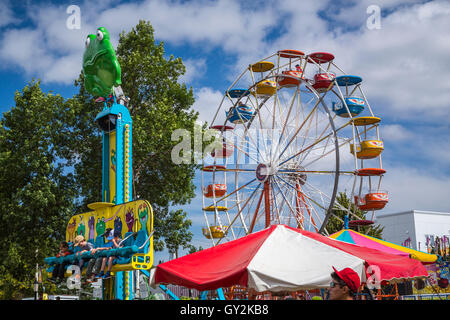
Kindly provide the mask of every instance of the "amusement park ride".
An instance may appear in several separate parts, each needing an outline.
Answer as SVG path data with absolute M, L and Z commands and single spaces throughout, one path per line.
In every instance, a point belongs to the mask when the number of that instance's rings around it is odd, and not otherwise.
M 380 118 L 376 117 L 362 89 L 362 78 L 354 75 L 348 75 L 334 63 L 334 55 L 326 52 L 305 53 L 297 50 L 281 50 L 268 57 L 249 65 L 227 89 L 211 123 L 210 129 L 217 131 L 217 135 L 223 142 L 223 149 L 212 152 L 210 158 L 204 158 L 202 170 L 203 208 L 206 224 L 202 234 L 215 245 L 222 241 L 231 240 L 265 228 L 274 223 L 287 225 L 328 235 L 327 223 L 334 207 L 347 211 L 351 225 L 372 224 L 375 211 L 384 208 L 388 201 L 388 193 L 381 189 L 381 180 L 386 171 L 382 169 L 381 154 L 384 148 L 380 135 Z M 362 220 L 348 209 L 335 202 L 338 190 L 351 192 L 351 199 L 359 209 L 372 212 L 372 220 Z
M 145 200 L 132 200 L 132 120 L 127 107 L 127 99 L 120 88 L 121 80 L 121 69 L 110 41 L 108 31 L 102 27 L 97 30 L 97 35 L 89 35 L 86 40 L 86 47 L 83 59 L 83 71 L 85 79 L 85 87 L 92 95 L 98 97 L 96 101 L 103 103 L 104 107 L 95 119 L 103 134 L 102 187 L 102 197 L 101 202 L 92 203 L 87 206 L 93 211 L 75 215 L 68 221 L 66 233 L 66 241 L 71 243 L 77 235 L 83 235 L 86 240 L 92 242 L 95 247 L 103 247 L 105 241 L 103 236 L 107 228 L 119 230 L 123 239 L 121 248 L 99 251 L 92 256 L 90 252 L 83 253 L 80 258 L 116 257 L 112 272 L 112 277 L 101 282 L 102 288 L 102 299 L 133 299 L 138 285 L 140 272 L 145 272 L 150 269 L 153 263 L 153 212 L 150 203 Z M 65 261 L 71 264 L 78 264 L 78 258 L 75 254 L 64 257 L 49 257 L 44 260 L 50 266 L 49 271 L 58 263 Z M 73 277 L 67 271 L 66 276 Z
M 202 206 L 206 223 L 203 234 L 214 246 L 223 241 L 232 240 L 266 228 L 273 224 L 280 224 L 328 235 L 327 224 L 335 206 L 347 212 L 351 225 L 372 224 L 375 211 L 384 208 L 388 201 L 388 194 L 381 189 L 382 178 L 386 171 L 382 168 L 381 154 L 384 148 L 380 135 L 380 118 L 375 116 L 361 87 L 362 77 L 347 74 L 334 63 L 334 55 L 326 52 L 305 53 L 297 50 L 281 50 L 268 57 L 248 66 L 228 88 L 211 122 L 210 129 L 215 130 L 222 146 L 203 158 L 201 177 Z M 116 264 L 112 267 L 113 277 L 104 281 L 102 286 L 103 298 L 134 299 L 134 289 L 139 283 L 139 274 L 151 268 L 153 261 L 153 216 L 151 204 L 144 200 L 132 200 L 132 120 L 127 107 L 128 102 L 121 89 L 121 71 L 106 29 L 99 28 L 96 35 L 88 35 L 83 62 L 86 89 L 105 105 L 95 119 L 103 134 L 102 201 L 87 205 L 92 211 L 73 216 L 67 224 L 66 239 L 69 243 L 80 234 L 97 246 L 101 246 L 106 228 L 120 230 L 124 244 L 122 248 L 99 252 L 95 255 L 116 256 Z M 349 190 L 353 202 L 359 209 L 372 212 L 372 220 L 362 220 L 352 212 L 335 202 L 338 190 Z M 73 255 L 64 258 L 48 257 L 45 262 L 51 267 L 63 259 L 74 263 L 77 258 Z

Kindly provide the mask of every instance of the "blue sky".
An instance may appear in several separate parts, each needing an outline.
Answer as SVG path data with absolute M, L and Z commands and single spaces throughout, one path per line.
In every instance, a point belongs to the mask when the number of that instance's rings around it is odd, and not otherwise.
M 450 1 L 381 0 L 343 1 L 320 0 L 308 1 L 287 0 L 279 1 L 198 0 L 188 1 L 158 0 L 126 1 L 111 0 L 101 2 L 79 1 L 23 1 L 18 4 L 13 1 L 3 1 L 0 7 L 0 74 L 1 112 L 9 110 L 14 103 L 14 92 L 23 88 L 33 77 L 42 79 L 42 88 L 69 97 L 75 92 L 73 81 L 80 72 L 85 37 L 102 25 L 109 30 L 115 47 L 121 30 L 129 31 L 141 19 L 150 20 L 155 30 L 156 41 L 164 41 L 167 55 L 181 57 L 187 68 L 187 74 L 180 80 L 193 88 L 196 99 L 193 108 L 200 112 L 200 121 L 209 121 L 217 108 L 225 90 L 246 66 L 282 49 L 297 49 L 309 53 L 316 51 L 327 51 L 335 54 L 335 63 L 351 74 L 360 75 L 364 80 L 363 88 L 372 107 L 382 119 L 381 131 L 386 148 L 383 154 L 383 166 L 388 171 L 383 180 L 383 188 L 389 191 L 391 203 L 379 214 L 411 210 L 450 211 L 450 141 L 449 137 L 450 111 Z M 198 195 L 186 209 L 193 221 L 194 243 L 206 247 L 210 244 L 201 236 L 202 218 L 199 176 L 197 176 Z M 68 29 L 66 8 L 72 4 L 78 5 L 81 11 L 80 29 Z M 370 17 L 366 10 L 373 4 L 381 9 L 380 29 L 369 29 L 366 23 Z

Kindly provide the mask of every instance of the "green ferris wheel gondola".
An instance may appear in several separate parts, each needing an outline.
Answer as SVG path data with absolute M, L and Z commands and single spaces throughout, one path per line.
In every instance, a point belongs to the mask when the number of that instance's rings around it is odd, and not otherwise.
M 121 85 L 121 68 L 116 56 L 115 51 L 110 41 L 110 36 L 108 30 L 103 27 L 98 27 L 96 35 L 90 34 L 86 39 L 85 46 L 86 48 L 83 57 L 83 64 L 84 82 L 86 90 L 96 97 L 107 97 L 113 93 L 113 88 Z

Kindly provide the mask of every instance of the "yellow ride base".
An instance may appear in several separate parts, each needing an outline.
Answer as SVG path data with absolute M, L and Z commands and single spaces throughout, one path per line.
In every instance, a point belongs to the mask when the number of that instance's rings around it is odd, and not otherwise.
M 153 255 L 149 254 L 136 254 L 132 256 L 132 265 L 133 269 L 138 270 L 148 270 L 152 267 L 153 261 Z
M 112 269 L 111 270 L 112 273 L 124 271 L 129 271 L 136 270 L 136 268 L 133 268 L 131 261 L 130 263 L 126 264 L 119 264 L 113 265 Z M 70 273 L 66 271 L 64 275 L 66 279 L 67 278 L 73 275 L 71 271 Z M 86 273 L 86 268 L 83 268 L 82 272 L 82 276 L 84 276 Z M 47 276 L 50 278 L 52 275 L 52 273 L 51 272 L 47 272 Z
M 95 202 L 87 205 L 89 209 L 94 210 L 98 210 L 104 208 L 115 206 L 115 204 L 114 203 L 106 202 Z
M 208 211 L 210 212 L 215 211 L 216 208 L 217 210 L 218 211 L 227 211 L 228 209 L 227 207 L 223 206 L 215 206 L 217 207 L 211 206 L 210 206 L 203 208 L 204 211 Z

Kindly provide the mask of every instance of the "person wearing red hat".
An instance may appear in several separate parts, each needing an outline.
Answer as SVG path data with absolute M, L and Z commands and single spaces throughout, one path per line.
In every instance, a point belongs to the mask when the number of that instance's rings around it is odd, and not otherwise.
M 332 280 L 330 284 L 329 292 L 329 296 L 330 300 L 353 300 L 355 295 L 358 290 L 360 286 L 360 279 L 358 275 L 355 271 L 350 268 L 345 268 L 340 271 L 333 267 L 334 272 L 331 274 Z

